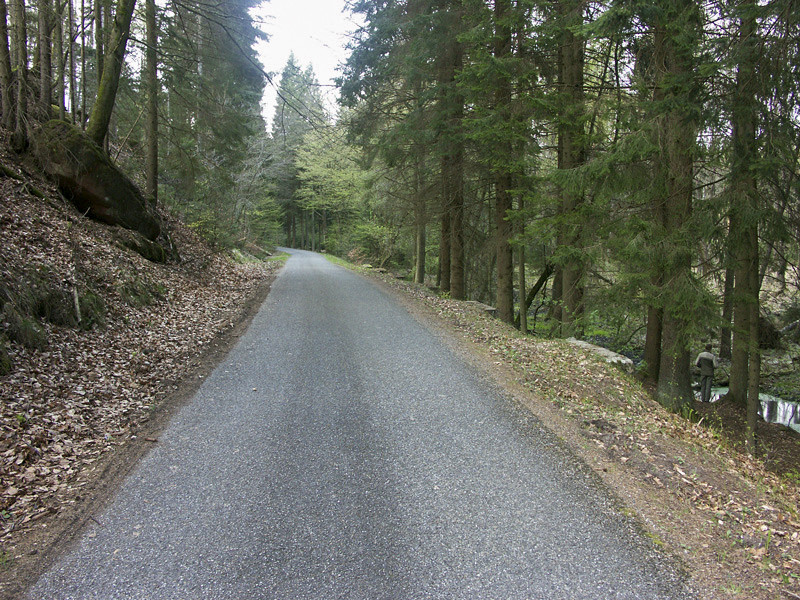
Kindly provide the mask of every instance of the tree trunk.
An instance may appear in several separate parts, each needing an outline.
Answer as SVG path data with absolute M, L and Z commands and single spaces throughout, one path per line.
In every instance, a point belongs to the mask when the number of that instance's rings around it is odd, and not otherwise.
M 16 94 L 15 127 L 12 137 L 12 146 L 15 151 L 20 152 L 27 146 L 27 63 L 28 59 L 27 52 L 27 37 L 26 14 L 24 0 L 14 0 L 13 6 L 14 10 L 13 19 L 14 42 L 16 63 L 14 67 L 16 72 Z
M 64 29 L 63 25 L 64 17 L 64 5 L 60 0 L 56 0 L 56 10 L 54 16 L 54 50 L 56 54 L 56 80 L 55 84 L 56 100 L 59 111 L 59 118 L 65 121 L 66 117 L 65 87 L 66 68 L 64 52 Z
M 661 175 L 665 196 L 662 201 L 664 213 L 664 238 L 661 251 L 664 256 L 663 285 L 669 289 L 662 289 L 663 304 L 662 339 L 661 356 L 656 394 L 659 402 L 669 409 L 676 411 L 692 401 L 688 329 L 695 316 L 686 307 L 686 297 L 695 294 L 691 277 L 691 261 L 692 251 L 686 231 L 691 213 L 693 190 L 693 154 L 696 141 L 695 125 L 686 115 L 688 107 L 682 106 L 691 96 L 685 87 L 693 85 L 695 37 L 695 14 L 698 6 L 691 0 L 668 4 L 670 8 L 655 28 L 654 58 L 656 65 L 656 94 L 666 99 L 666 108 L 658 117 L 661 145 Z
M 52 95 L 52 27 L 51 8 L 52 0 L 39 0 L 39 30 L 38 35 L 40 76 L 39 95 L 39 120 L 49 120 L 51 115 Z
M 88 94 L 87 89 L 88 77 L 87 79 L 86 43 L 86 0 L 81 0 L 80 35 L 81 39 L 80 52 L 80 100 L 81 104 L 80 115 L 81 128 L 85 131 L 87 123 L 87 98 Z
M 494 176 L 495 198 L 495 233 L 497 281 L 496 304 L 499 319 L 509 323 L 514 323 L 513 282 L 513 260 L 511 242 L 513 232 L 511 223 L 508 218 L 513 206 L 511 193 L 513 182 L 510 163 L 513 149 L 512 142 L 507 133 L 500 132 L 500 139 L 497 143 L 497 156 Z M 496 62 L 508 61 L 512 51 L 512 32 L 508 21 L 511 8 L 511 0 L 496 0 L 494 11 L 495 26 L 494 55 Z M 500 68 L 495 91 L 495 110 L 500 115 L 501 123 L 506 124 L 510 123 L 510 107 L 512 96 L 510 76 Z
M 659 308 L 651 306 L 647 308 L 647 322 L 644 354 L 644 358 L 646 369 L 644 376 L 647 383 L 654 385 L 658 383 L 661 357 L 663 311 Z
M 729 390 L 729 397 L 738 404 L 749 407 L 748 396 L 751 353 L 758 345 L 758 339 L 751 339 L 752 333 L 758 331 L 758 323 L 751 323 L 754 314 L 758 322 L 758 282 L 751 277 L 754 264 L 758 265 L 758 224 L 756 182 L 752 172 L 752 166 L 756 157 L 755 62 L 755 20 L 753 15 L 754 0 L 747 0 L 740 8 L 745 16 L 740 19 L 740 40 L 737 48 L 738 56 L 737 86 L 732 113 L 733 139 L 733 153 L 731 179 L 732 199 L 729 242 L 732 255 L 736 257 L 734 280 L 734 318 L 731 375 Z
M 755 298 L 750 304 L 750 352 L 748 369 L 747 421 L 745 441 L 748 453 L 754 456 L 756 452 L 756 428 L 759 416 L 760 402 L 760 379 L 761 357 L 759 344 L 760 334 L 760 304 L 759 300 L 760 280 L 758 250 L 758 232 L 757 227 L 750 230 L 750 245 L 756 249 L 750 264 L 750 286 Z
M 68 0 L 68 13 L 69 25 L 68 29 L 69 41 L 69 80 L 70 102 L 71 121 L 73 125 L 77 123 L 77 84 L 76 79 L 75 46 L 74 21 L 75 17 L 73 0 Z
M 721 358 L 730 359 L 732 355 L 731 338 L 732 333 L 731 328 L 733 316 L 733 295 L 734 271 L 731 267 L 726 267 L 724 277 L 722 320 L 724 325 L 721 330 L 719 355 Z
M 104 27 L 105 21 L 103 17 L 103 4 L 102 0 L 95 0 L 94 7 L 94 25 L 95 41 L 97 86 L 99 90 L 102 79 L 104 67 L 104 57 L 105 52 Z
M 449 293 L 451 284 L 450 280 L 451 272 L 451 215 L 447 201 L 446 193 L 442 192 L 442 208 L 439 257 L 439 280 L 438 284 L 441 292 Z
M 518 328 L 524 334 L 528 333 L 527 316 L 527 307 L 528 307 L 526 295 L 527 284 L 526 280 L 525 231 L 525 225 L 522 218 L 519 223 L 519 234 L 520 246 L 517 253 L 518 259 L 518 268 L 520 307 L 518 315 Z M 524 200 L 521 196 L 518 200 L 518 209 L 520 214 L 524 214 Z
M 562 0 L 559 4 L 559 13 L 563 21 L 562 38 L 559 54 L 559 84 L 562 110 L 559 117 L 558 138 L 558 169 L 571 171 L 585 163 L 584 100 L 584 39 L 574 31 L 583 24 L 583 0 Z M 580 214 L 580 206 L 583 201 L 582 194 L 574 189 L 561 188 L 561 243 L 565 245 L 569 256 L 562 264 L 562 300 L 561 321 L 564 331 L 569 331 L 577 326 L 580 330 L 583 314 L 584 276 L 583 251 L 583 230 Z
M 119 0 L 117 7 L 102 79 L 95 104 L 92 111 L 87 128 L 87 134 L 98 146 L 102 146 L 107 133 L 114 106 L 128 38 L 134 8 L 135 0 Z
M 533 301 L 538 293 L 545 285 L 548 280 L 554 273 L 554 268 L 552 264 L 547 264 L 545 268 L 536 283 L 527 294 L 522 305 L 521 304 L 520 312 L 524 311 L 527 315 L 529 311 Z M 520 319 L 516 324 L 521 323 L 521 316 Z
M 7 6 L 5 0 L 0 0 L 0 93 L 2 93 L 2 126 L 10 131 L 15 125 L 14 108 L 13 80 L 10 49 L 9 42 Z
M 145 18 L 146 22 L 146 37 L 147 45 L 145 55 L 145 84 L 147 105 L 145 126 L 146 132 L 146 163 L 145 167 L 146 177 L 146 186 L 145 193 L 157 203 L 158 197 L 158 98 L 159 84 L 157 74 L 157 46 L 158 42 L 155 0 L 146 0 Z
M 463 221 L 463 207 L 464 203 L 463 192 L 463 162 L 461 152 L 454 159 L 454 182 L 457 186 L 453 191 L 451 210 L 451 226 L 450 239 L 451 245 L 450 260 L 451 268 L 450 285 L 451 299 L 462 300 L 466 298 L 465 280 L 465 263 Z

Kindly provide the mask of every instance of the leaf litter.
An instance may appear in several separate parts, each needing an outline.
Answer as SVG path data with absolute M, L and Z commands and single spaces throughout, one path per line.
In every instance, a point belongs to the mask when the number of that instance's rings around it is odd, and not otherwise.
M 51 280 L 91 291 L 104 300 L 104 323 L 81 329 L 41 323 L 47 342 L 43 348 L 33 349 L 14 342 L 6 344 L 12 370 L 0 379 L 0 597 L 15 597 L 24 576 L 15 569 L 31 557 L 21 553 L 38 531 L 49 526 L 82 498 L 85 489 L 91 487 L 92 467 L 129 443 L 157 406 L 177 390 L 182 381 L 199 366 L 206 354 L 233 329 L 282 263 L 276 262 L 235 263 L 228 255 L 212 248 L 175 218 L 164 217 L 181 257 L 180 262 L 163 265 L 152 264 L 120 243 L 117 230 L 84 218 L 45 183 L 37 181 L 36 185 L 49 191 L 51 199 L 41 200 L 28 193 L 26 185 L 10 178 L 0 178 L 0 292 L 24 281 L 24 272 L 44 272 Z M 33 549 L 33 561 L 41 550 Z

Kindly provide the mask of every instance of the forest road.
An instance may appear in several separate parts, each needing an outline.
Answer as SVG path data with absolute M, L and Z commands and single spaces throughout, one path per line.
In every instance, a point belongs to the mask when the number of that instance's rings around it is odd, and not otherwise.
M 313 253 L 290 250 L 292 255 L 246 334 L 173 420 L 103 513 L 89 523 L 80 540 L 29 591 L 30 599 L 242 599 L 397 599 L 570 599 L 681 599 L 694 597 L 672 562 L 654 548 L 598 481 L 556 438 L 500 390 L 477 375 L 444 340 L 414 319 L 403 306 L 380 286 Z

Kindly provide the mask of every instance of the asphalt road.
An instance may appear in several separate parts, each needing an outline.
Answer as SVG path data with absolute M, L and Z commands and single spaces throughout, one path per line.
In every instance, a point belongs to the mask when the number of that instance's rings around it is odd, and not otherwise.
M 674 568 L 632 524 L 593 475 L 529 415 L 472 370 L 378 286 L 309 252 L 295 251 L 245 336 L 173 420 L 157 445 L 124 484 L 107 510 L 88 526 L 80 542 L 30 590 L 30 599 L 471 599 L 679 599 L 692 597 Z

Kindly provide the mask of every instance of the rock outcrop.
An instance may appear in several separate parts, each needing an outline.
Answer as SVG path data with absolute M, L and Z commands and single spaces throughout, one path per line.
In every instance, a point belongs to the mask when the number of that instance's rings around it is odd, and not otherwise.
M 58 186 L 79 210 L 91 218 L 112 225 L 120 226 L 139 233 L 148 240 L 153 241 L 160 236 L 162 227 L 160 218 L 150 203 L 131 180 L 111 162 L 107 155 L 78 128 L 64 121 L 52 120 L 42 125 L 35 134 L 33 142 L 34 155 L 45 172 L 56 181 Z

